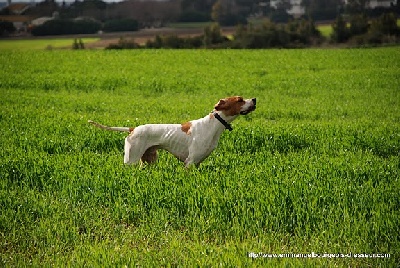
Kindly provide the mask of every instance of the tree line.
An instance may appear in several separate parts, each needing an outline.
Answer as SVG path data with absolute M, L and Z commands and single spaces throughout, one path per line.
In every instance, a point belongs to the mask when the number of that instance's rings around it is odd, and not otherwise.
M 392 13 L 385 13 L 369 22 L 364 20 L 366 17 L 362 15 L 354 15 L 349 24 L 340 15 L 332 24 L 333 29 L 332 33 L 328 40 L 320 33 L 312 19 L 302 19 L 292 20 L 285 24 L 277 23 L 267 20 L 260 24 L 256 25 L 249 24 L 245 25 L 238 25 L 232 38 L 228 38 L 222 34 L 220 26 L 218 23 L 205 27 L 202 35 L 193 37 L 179 37 L 175 35 L 171 35 L 163 36 L 157 35 L 154 40 L 149 40 L 143 45 L 137 44 L 132 40 L 121 38 L 117 44 L 112 44 L 107 47 L 109 49 L 124 49 L 147 48 L 157 49 L 161 48 L 176 49 L 209 48 L 216 49 L 220 48 L 243 49 L 286 48 L 303 48 L 313 46 L 318 46 L 324 43 L 331 43 L 335 44 L 347 42 L 350 46 L 371 45 L 376 45 L 386 43 L 400 43 L 400 29 L 397 25 L 397 21 L 396 16 Z
M 68 6 L 65 2 L 59 4 L 52 0 L 45 0 L 27 12 L 33 14 L 47 15 L 52 14 L 53 19 L 31 29 L 32 35 L 46 35 L 71 34 L 124 31 L 134 31 L 146 27 L 162 26 L 169 22 L 207 22 L 212 21 L 216 24 L 205 28 L 203 36 L 190 38 L 180 38 L 176 36 L 159 36 L 153 41 L 148 43 L 145 47 L 173 47 L 178 48 L 215 47 L 249 48 L 280 47 L 301 47 L 320 44 L 326 42 L 340 43 L 347 42 L 352 44 L 398 42 L 399 36 L 399 29 L 397 25 L 397 18 L 400 13 L 400 0 L 398 0 L 388 8 L 367 8 L 370 0 L 348 0 L 346 5 L 342 0 L 302 0 L 301 4 L 304 8 L 305 13 L 299 18 L 295 18 L 287 12 L 293 7 L 291 0 L 275 0 L 272 5 L 271 0 L 176 0 L 162 1 L 150 0 L 146 1 L 138 0 L 133 0 L 116 3 L 108 3 L 101 0 L 77 0 Z M 333 32 L 329 39 L 324 38 L 315 26 L 315 21 L 332 21 Z M 219 26 L 233 26 L 237 28 L 235 35 L 230 39 L 222 36 Z M 127 40 L 122 40 L 115 47 L 127 47 L 134 48 L 142 46 Z M 12 30 L 12 25 L 0 21 L 0 34 L 4 27 L 8 33 Z

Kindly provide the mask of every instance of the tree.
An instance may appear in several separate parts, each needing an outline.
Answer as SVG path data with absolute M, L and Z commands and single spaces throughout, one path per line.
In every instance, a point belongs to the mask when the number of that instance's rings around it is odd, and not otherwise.
M 15 28 L 12 22 L 4 21 L 0 20 L 0 36 L 7 35 L 7 34 L 15 32 L 16 29 Z
M 218 24 L 213 24 L 210 26 L 206 26 L 208 27 L 204 28 L 204 32 L 203 43 L 205 47 L 209 47 L 211 45 L 221 43 L 224 41 L 224 37 L 222 36 L 220 28 Z
M 212 5 L 212 10 L 211 17 L 213 21 L 218 22 L 220 20 L 221 14 L 221 9 L 222 9 L 220 0 L 218 0 L 218 2 L 217 0 L 213 6 Z
M 181 7 L 183 11 L 188 10 L 194 10 L 200 12 L 210 12 L 214 1 L 212 0 L 182 0 L 181 3 Z
M 395 14 L 393 13 L 386 13 L 384 14 L 383 14 L 378 18 L 372 21 L 371 27 L 371 31 L 381 33 L 387 35 L 399 35 L 400 33 L 400 29 L 397 25 L 397 18 Z
M 351 36 L 363 34 L 367 33 L 369 26 L 368 17 L 364 14 L 355 14 L 350 17 L 350 24 L 349 35 Z
M 336 17 L 340 10 L 342 4 L 342 0 L 302 0 L 301 4 L 305 7 L 306 14 L 315 20 L 325 20 L 332 19 L 336 18 Z
M 331 35 L 331 39 L 335 42 L 337 42 L 339 43 L 347 41 L 349 37 L 349 32 L 347 28 L 346 22 L 343 17 L 344 16 L 339 15 L 335 21 L 332 25 L 333 31 Z
M 281 10 L 286 11 L 291 9 L 292 7 L 291 1 L 289 0 L 277 0 L 276 3 L 276 8 L 278 11 Z
M 291 0 L 278 0 L 276 1 L 275 2 L 275 9 L 276 9 L 271 15 L 271 20 L 274 20 L 272 21 L 281 23 L 283 22 L 285 23 L 292 17 L 286 12 L 292 8 Z
M 217 22 L 222 25 L 228 25 L 230 26 L 245 22 L 245 20 L 244 16 L 240 14 L 240 8 L 236 3 L 234 0 L 220 0 L 216 1 L 212 8 L 211 18 L 216 22 Z
M 186 22 L 196 22 L 209 21 L 210 19 L 212 6 L 214 1 L 210 0 L 182 0 L 180 4 L 182 11 L 179 17 L 179 21 Z
M 364 13 L 367 7 L 369 6 L 370 0 L 348 0 L 347 3 L 346 7 L 346 11 L 351 14 L 359 14 Z

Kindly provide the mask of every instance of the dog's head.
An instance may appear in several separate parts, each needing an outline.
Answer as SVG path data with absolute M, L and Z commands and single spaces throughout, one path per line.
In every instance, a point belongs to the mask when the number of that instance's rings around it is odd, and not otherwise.
M 245 115 L 255 110 L 256 108 L 256 98 L 248 99 L 243 99 L 243 97 L 239 96 L 235 96 L 219 100 L 219 101 L 214 107 L 216 111 L 221 111 L 227 116 Z

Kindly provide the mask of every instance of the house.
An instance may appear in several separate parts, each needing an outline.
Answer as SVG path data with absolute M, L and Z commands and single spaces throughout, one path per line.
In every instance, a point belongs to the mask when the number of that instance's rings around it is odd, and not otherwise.
M 286 12 L 296 18 L 300 17 L 305 14 L 305 9 L 303 5 L 302 7 L 302 0 L 290 0 L 291 8 Z M 276 9 L 278 0 L 271 0 L 270 2 L 270 6 Z
M 396 4 L 396 1 L 394 0 L 370 0 L 369 3 L 369 8 L 373 9 L 379 7 L 391 7 L 391 6 Z M 348 0 L 344 0 L 344 3 L 347 4 Z
M 10 14 L 17 15 L 21 15 L 31 7 L 31 4 L 27 3 L 10 3 L 6 8 L 9 12 Z
M 305 14 L 305 8 L 302 4 L 302 0 L 290 0 L 292 8 L 286 11 L 294 17 L 300 17 Z M 396 0 L 370 0 L 369 3 L 369 8 L 373 9 L 379 7 L 383 7 L 387 8 L 392 6 L 396 4 Z M 271 0 L 270 2 L 270 6 L 274 8 L 278 7 L 277 6 L 277 2 L 280 0 Z M 259 4 L 261 7 L 265 7 L 267 4 L 267 2 L 261 2 Z M 348 0 L 343 0 L 344 3 L 347 4 Z
M 369 7 L 373 9 L 377 7 L 390 7 L 395 4 L 396 1 L 380 0 L 370 0 Z
M 26 31 L 28 25 L 32 19 L 32 17 L 24 14 L 31 6 L 31 4 L 27 3 L 9 3 L 9 5 L 5 7 L 3 7 L 1 11 L 0 20 L 5 21 L 12 22 L 17 30 L 18 31 Z

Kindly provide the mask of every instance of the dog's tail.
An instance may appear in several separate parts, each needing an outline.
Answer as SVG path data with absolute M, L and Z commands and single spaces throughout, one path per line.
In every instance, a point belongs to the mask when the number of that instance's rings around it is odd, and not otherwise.
M 113 131 L 126 132 L 132 132 L 134 128 L 126 127 L 113 127 L 105 126 L 96 122 L 92 121 L 93 120 L 88 120 L 88 124 L 89 123 L 93 125 L 102 129 Z

